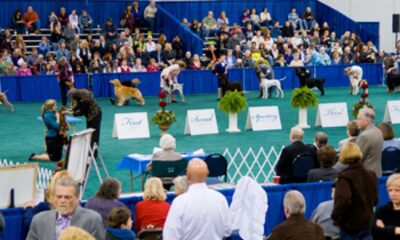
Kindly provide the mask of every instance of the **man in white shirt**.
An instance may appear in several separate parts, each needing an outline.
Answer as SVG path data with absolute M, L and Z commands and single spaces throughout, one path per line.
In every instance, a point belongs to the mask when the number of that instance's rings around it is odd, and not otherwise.
M 163 231 L 163 239 L 170 240 L 174 239 L 185 240 L 223 239 L 232 233 L 228 224 L 229 220 L 228 204 L 224 196 L 220 193 L 214 190 L 209 189 L 205 183 L 208 173 L 208 169 L 206 163 L 199 159 L 194 159 L 189 162 L 187 172 L 187 176 L 190 186 L 187 192 L 178 196 L 173 202 L 168 214 L 166 222 Z

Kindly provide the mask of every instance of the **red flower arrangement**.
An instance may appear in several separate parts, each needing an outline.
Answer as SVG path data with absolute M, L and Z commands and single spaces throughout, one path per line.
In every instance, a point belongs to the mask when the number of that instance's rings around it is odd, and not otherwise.
M 363 92 L 361 95 L 361 97 L 358 102 L 353 105 L 352 111 L 354 118 L 357 118 L 358 113 L 361 108 L 369 108 L 374 109 L 374 106 L 370 103 L 368 101 L 368 95 L 369 97 L 368 90 L 368 83 L 364 80 L 360 82 L 360 86 L 363 90 Z
M 167 105 L 167 102 L 163 100 L 166 96 L 166 95 L 164 91 L 161 91 L 158 95 L 158 96 L 160 100 L 158 105 L 162 108 L 153 115 L 152 119 L 152 123 L 159 125 L 170 125 L 174 122 L 176 121 L 176 117 L 173 111 L 169 110 L 169 111 L 164 109 Z
M 58 172 L 64 170 L 65 170 L 65 162 L 64 160 L 60 160 L 56 165 L 57 167 L 53 172 L 53 176 Z

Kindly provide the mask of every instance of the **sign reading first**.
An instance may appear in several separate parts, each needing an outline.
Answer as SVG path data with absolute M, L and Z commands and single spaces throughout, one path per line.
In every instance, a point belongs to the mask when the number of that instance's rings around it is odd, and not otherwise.
M 138 113 L 115 114 L 114 120 L 114 124 L 113 128 L 112 137 L 116 137 L 119 139 L 145 138 L 149 138 L 150 136 L 147 112 L 141 112 Z

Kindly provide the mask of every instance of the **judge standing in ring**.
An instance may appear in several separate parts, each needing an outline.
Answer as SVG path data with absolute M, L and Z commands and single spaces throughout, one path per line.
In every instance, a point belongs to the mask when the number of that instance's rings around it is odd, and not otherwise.
M 65 106 L 67 105 L 67 90 L 73 86 L 74 80 L 72 69 L 65 57 L 61 57 L 58 61 L 59 62 L 55 65 L 54 72 L 57 78 L 60 88 L 62 105 Z

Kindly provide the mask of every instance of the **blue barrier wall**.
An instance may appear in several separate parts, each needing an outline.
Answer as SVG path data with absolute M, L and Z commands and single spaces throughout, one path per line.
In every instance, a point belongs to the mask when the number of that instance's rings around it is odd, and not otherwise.
M 326 182 L 324 183 L 292 184 L 273 186 L 265 186 L 263 187 L 268 196 L 268 202 L 269 206 L 265 221 L 264 230 L 265 235 L 269 235 L 274 227 L 284 221 L 283 206 L 283 199 L 286 192 L 290 190 L 297 190 L 303 193 L 306 200 L 306 211 L 305 216 L 309 219 L 312 213 L 319 203 L 331 199 L 331 182 Z M 0 210 L 5 216 L 7 228 L 4 234 L 4 239 L 22 240 L 22 234 L 24 215 L 24 210 L 19 208 L 17 209 L 6 209 Z M 386 191 L 386 178 L 380 178 L 378 181 L 378 191 L 379 199 L 378 206 L 381 206 L 389 201 L 388 195 Z M 142 197 L 132 197 L 130 198 L 121 199 L 132 212 L 133 219 L 135 215 L 135 205 L 142 200 Z M 234 193 L 234 189 L 227 189 L 225 190 L 219 190 L 227 199 L 227 200 L 230 205 Z M 172 203 L 174 196 L 169 194 L 167 201 Z
M 14 102 L 23 102 L 44 101 L 50 98 L 58 100 L 60 99 L 59 87 L 55 76 L 38 76 L 20 77 L 16 76 L 0 77 L 0 86 L 3 91 L 8 91 L 9 99 Z M 113 79 L 128 80 L 138 77 L 142 82 L 138 87 L 144 96 L 156 96 L 160 89 L 160 72 L 153 72 L 151 73 L 127 73 L 105 74 L 93 74 L 92 81 L 93 90 L 95 98 L 113 97 L 113 86 L 109 81 Z M 179 82 L 184 84 L 184 90 L 185 94 L 200 94 L 216 92 L 217 86 L 217 78 L 211 71 L 204 70 L 200 71 L 182 71 L 178 78 Z M 349 80 L 343 73 L 344 68 L 349 65 L 334 65 L 332 66 L 322 66 L 309 68 L 313 76 L 320 78 L 325 78 L 325 87 L 344 87 L 349 86 Z M 230 69 L 228 73 L 228 77 L 230 81 L 237 81 L 241 82 L 245 90 L 258 90 L 258 80 L 253 69 Z M 292 67 L 275 67 L 275 78 L 286 78 L 282 83 L 282 89 L 292 89 L 299 86 L 299 81 Z M 363 79 L 367 79 L 370 85 L 382 84 L 383 69 L 381 64 L 360 64 L 364 72 Z M 90 78 L 85 74 L 75 75 L 75 84 L 76 88 L 88 88 Z

